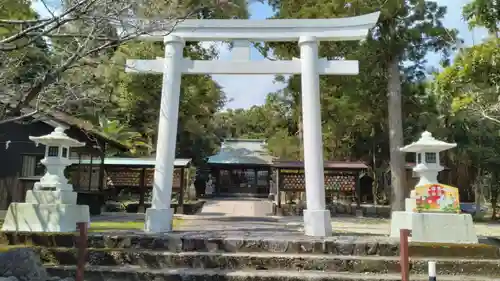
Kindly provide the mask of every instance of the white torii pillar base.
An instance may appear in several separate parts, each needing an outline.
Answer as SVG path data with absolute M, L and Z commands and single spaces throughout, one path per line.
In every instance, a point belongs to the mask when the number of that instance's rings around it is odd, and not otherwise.
M 145 231 L 148 232 L 158 233 L 165 232 L 171 232 L 173 227 L 172 224 L 174 213 L 174 208 L 166 209 L 158 209 L 150 208 L 146 210 L 145 219 Z
M 305 235 L 309 236 L 320 237 L 327 236 L 331 236 L 332 234 L 331 218 L 329 210 L 307 210 L 307 209 L 303 211 L 304 223 L 304 227 Z
M 26 195 L 26 203 L 11 203 L 6 214 L 4 223 L 2 226 L 2 231 L 31 232 L 72 232 L 76 231 L 76 223 L 81 222 L 90 222 L 89 207 L 86 205 L 76 205 L 77 196 L 76 192 L 68 191 L 29 190 Z

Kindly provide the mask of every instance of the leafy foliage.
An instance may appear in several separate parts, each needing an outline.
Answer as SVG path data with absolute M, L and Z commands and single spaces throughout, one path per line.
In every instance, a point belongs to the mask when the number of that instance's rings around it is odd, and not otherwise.
M 498 36 L 500 17 L 500 1 L 496 0 L 473 0 L 464 7 L 463 12 L 464 18 L 468 21 L 470 28 L 479 27 L 484 27 L 492 34 Z

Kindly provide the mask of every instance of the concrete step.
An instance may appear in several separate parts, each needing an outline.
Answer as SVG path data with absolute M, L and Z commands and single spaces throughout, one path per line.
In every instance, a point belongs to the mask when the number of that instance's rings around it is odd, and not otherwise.
M 303 281 L 307 280 L 314 281 L 400 281 L 402 277 L 398 274 L 369 274 L 344 272 L 300 271 L 247 270 L 242 271 L 236 270 L 206 269 L 179 268 L 175 269 L 146 269 L 134 266 L 108 267 L 104 266 L 90 266 L 85 269 L 84 279 L 90 281 L 188 281 L 293 281 Z M 491 278 L 483 276 L 470 276 L 451 275 L 447 276 L 438 276 L 438 281 L 499 281 L 499 278 Z M 75 266 L 53 266 L 48 268 L 49 273 L 54 276 L 65 277 L 74 277 L 76 269 Z M 409 277 L 413 281 L 428 281 L 428 275 L 413 275 Z
M 261 234 L 257 237 L 239 235 L 224 237 L 216 233 L 198 232 L 175 232 L 166 234 L 122 233 L 90 234 L 88 240 L 88 247 L 93 248 L 102 248 L 108 249 L 113 248 L 128 249 L 159 250 L 171 252 L 241 252 L 245 253 L 254 252 L 283 253 L 304 253 L 365 256 L 377 255 L 382 256 L 399 256 L 399 244 L 395 241 L 385 237 L 345 236 L 337 236 L 322 238 L 307 237 L 296 235 L 281 235 L 277 232 Z M 409 250 L 410 257 L 450 257 L 500 259 L 500 247 L 484 244 L 473 244 L 469 245 L 457 244 L 429 243 L 410 243 Z M 75 248 L 77 244 L 77 237 L 72 233 L 28 233 L 0 232 L 0 245 L 25 245 L 45 247 L 60 247 Z
M 335 272 L 372 273 L 396 273 L 400 271 L 399 257 L 363 256 L 351 256 L 316 254 L 256 253 L 220 253 L 198 252 L 184 252 L 178 253 L 155 251 L 121 250 L 115 250 L 91 249 L 88 253 L 88 265 L 119 266 L 125 265 L 156 269 L 163 268 L 176 268 L 187 267 L 192 268 L 246 270 L 315 270 Z M 411 274 L 426 274 L 428 261 L 437 261 L 439 266 L 437 268 L 439 274 L 451 275 L 459 273 L 469 275 L 480 274 L 486 276 L 498 276 L 500 271 L 500 260 L 486 259 L 425 258 L 412 258 L 410 264 Z M 42 260 L 45 264 L 68 265 L 75 265 L 77 261 L 77 249 L 52 249 L 44 249 L 39 252 Z

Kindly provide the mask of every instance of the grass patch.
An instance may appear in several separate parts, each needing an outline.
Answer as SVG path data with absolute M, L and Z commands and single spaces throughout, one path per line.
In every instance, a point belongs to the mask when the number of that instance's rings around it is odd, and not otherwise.
M 121 230 L 128 230 L 135 231 L 133 230 L 139 231 L 144 230 L 144 222 L 140 221 L 117 222 L 111 221 L 99 221 L 95 222 L 91 222 L 89 232 L 107 232 Z M 172 223 L 174 230 L 180 223 L 182 219 L 174 218 Z M 0 219 L 0 229 L 3 223 L 3 219 Z
M 89 232 L 105 232 L 121 230 L 140 230 L 138 231 L 144 230 L 144 222 L 140 221 L 117 222 L 109 221 L 100 221 L 96 222 L 91 222 Z M 174 230 L 178 226 L 181 220 L 174 218 L 172 224 Z
M 144 222 L 133 221 L 125 222 L 102 221 L 97 221 L 99 222 L 91 222 L 90 225 L 89 231 L 92 232 L 104 232 L 116 230 L 143 230 L 144 228 Z

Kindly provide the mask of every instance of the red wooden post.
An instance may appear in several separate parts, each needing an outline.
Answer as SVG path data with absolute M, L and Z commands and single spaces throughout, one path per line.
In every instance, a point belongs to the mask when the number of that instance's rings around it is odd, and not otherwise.
M 410 232 L 408 229 L 400 229 L 400 259 L 401 271 L 402 281 L 409 281 L 409 256 L 408 243 L 408 239 Z
M 79 231 L 78 244 L 77 270 L 76 273 L 75 281 L 84 281 L 84 272 L 86 260 L 87 250 L 87 241 L 88 237 L 87 228 L 87 222 L 78 222 L 77 225 L 77 230 Z

